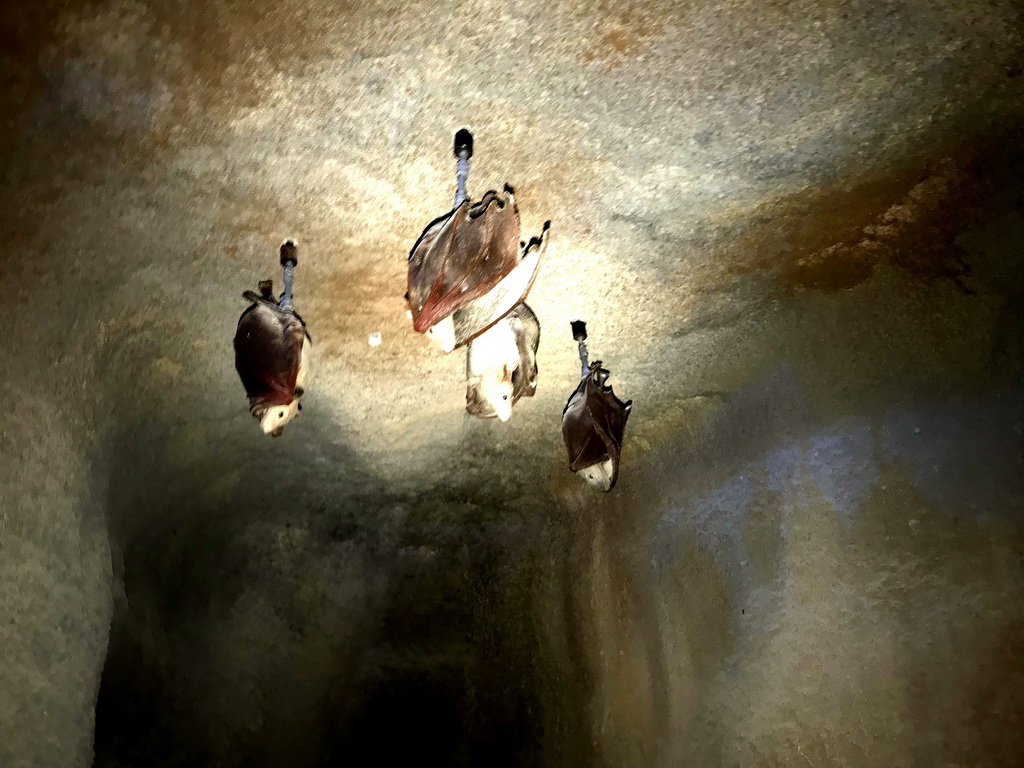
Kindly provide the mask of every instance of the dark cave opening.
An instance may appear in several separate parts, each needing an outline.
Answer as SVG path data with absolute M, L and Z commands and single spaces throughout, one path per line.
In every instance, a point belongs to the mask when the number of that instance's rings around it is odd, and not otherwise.
M 302 442 L 290 446 L 288 470 L 269 486 L 264 480 L 281 460 L 280 441 L 254 441 L 250 435 L 225 433 L 223 449 L 198 457 L 189 472 L 169 472 L 166 452 L 174 428 L 147 422 L 121 430 L 113 445 L 145 444 L 147 451 L 115 449 L 109 453 L 112 530 L 117 533 L 122 593 L 117 602 L 96 710 L 95 766 L 324 766 L 418 759 L 450 765 L 541 765 L 542 722 L 538 641 L 528 610 L 541 514 L 536 500 L 513 508 L 499 501 L 508 494 L 492 477 L 476 485 L 445 485 L 411 497 L 380 488 L 326 425 L 308 424 Z M 217 479 L 234 474 L 230 491 L 212 496 Z M 345 468 L 327 477 L 318 467 L 326 464 Z M 240 468 L 230 458 L 241 453 L 250 459 Z M 141 525 L 139 509 L 150 513 Z

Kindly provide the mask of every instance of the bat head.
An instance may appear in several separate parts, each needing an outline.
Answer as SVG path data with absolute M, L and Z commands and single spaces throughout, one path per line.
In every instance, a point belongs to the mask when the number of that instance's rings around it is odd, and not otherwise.
M 456 345 L 456 335 L 453 317 L 449 316 L 427 329 L 425 334 L 430 341 L 442 351 L 447 353 L 455 349 Z
M 301 415 L 301 406 L 297 397 L 289 403 L 284 405 L 273 405 L 267 408 L 262 414 L 256 414 L 260 419 L 260 425 L 263 432 L 272 437 L 279 437 L 283 432 L 284 427 L 292 420 Z
M 514 388 L 512 376 L 512 372 L 506 367 L 480 377 L 479 384 L 479 394 L 493 409 L 497 417 L 503 422 L 508 421 L 512 413 Z
M 613 460 L 609 457 L 603 461 L 580 470 L 576 473 L 580 476 L 592 487 L 603 492 L 607 492 L 611 490 L 614 473 L 614 467 Z

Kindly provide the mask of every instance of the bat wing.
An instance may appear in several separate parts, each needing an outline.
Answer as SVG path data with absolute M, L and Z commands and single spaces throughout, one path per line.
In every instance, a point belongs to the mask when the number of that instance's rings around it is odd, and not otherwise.
M 570 469 L 575 472 L 611 458 L 612 464 L 611 484 L 613 485 L 617 476 L 622 441 L 626 424 L 633 401 L 624 402 L 616 397 L 611 387 L 604 384 L 610 373 L 601 367 L 600 362 L 595 362 L 570 398 L 563 412 L 563 435 L 570 462 Z
M 523 249 L 518 265 L 487 293 L 463 305 L 452 314 L 455 340 L 454 348 L 464 345 L 488 329 L 510 312 L 512 308 L 524 302 L 538 274 L 541 261 L 547 246 L 547 234 L 550 228 L 550 222 L 545 222 L 541 235 L 530 240 Z
M 483 395 L 478 384 L 471 383 L 467 385 L 467 392 L 466 409 L 469 414 L 484 419 L 497 418 L 497 412 Z
M 311 345 L 312 343 L 312 339 L 305 322 L 298 313 L 294 309 L 290 312 L 296 320 L 300 323 L 304 333 L 305 337 Z
M 410 254 L 408 268 L 408 296 L 415 330 L 422 333 L 463 306 L 485 295 L 519 265 L 519 215 L 511 190 L 507 186 L 504 196 L 494 191 L 488 191 L 478 203 L 465 202 L 450 213 L 431 222 L 421 235 Z
M 521 303 L 512 310 L 513 324 L 518 350 L 519 364 L 512 377 L 514 402 L 523 397 L 533 397 L 536 391 L 538 370 L 536 356 L 539 344 L 540 326 L 537 317 L 525 303 Z
M 261 299 L 244 311 L 239 320 L 234 340 L 236 369 L 252 404 L 287 404 L 293 399 L 303 342 L 307 334 L 302 321 L 290 312 L 282 310 L 271 302 Z

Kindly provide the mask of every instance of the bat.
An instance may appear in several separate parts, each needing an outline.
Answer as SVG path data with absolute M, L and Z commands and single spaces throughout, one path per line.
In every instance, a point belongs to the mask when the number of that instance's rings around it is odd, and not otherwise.
M 491 189 L 477 202 L 463 201 L 450 212 L 432 221 L 418 238 L 409 255 L 406 299 L 415 331 L 427 334 L 431 341 L 446 352 L 461 346 L 490 327 L 525 299 L 536 277 L 546 244 L 550 222 L 545 222 L 541 235 L 526 242 L 520 241 L 520 221 L 513 189 L 507 184 L 501 194 Z
M 510 418 L 513 406 L 523 397 L 531 397 L 536 393 L 538 371 L 536 357 L 540 335 L 540 324 L 535 314 L 524 302 L 511 309 L 510 313 L 468 343 L 467 352 L 467 413 L 482 418 L 497 418 L 504 422 Z
M 250 412 L 259 422 L 263 432 L 273 437 L 281 436 L 285 425 L 301 414 L 300 399 L 304 393 L 308 375 L 312 340 L 301 317 L 294 310 L 291 303 L 291 269 L 297 264 L 296 251 L 293 241 L 288 241 L 281 247 L 281 259 L 285 269 L 285 291 L 279 302 L 273 296 L 273 282 L 267 279 L 259 284 L 260 293 L 245 291 L 242 296 L 251 304 L 240 316 L 234 338 L 235 366 L 249 400 Z
M 574 335 L 579 343 L 582 366 L 582 375 L 579 385 L 570 397 L 563 411 L 562 430 L 569 460 L 569 470 L 578 474 L 591 486 L 605 492 L 610 491 L 616 484 L 625 426 L 632 407 L 632 401 L 621 401 L 606 382 L 610 375 L 599 360 L 588 364 L 585 342 L 586 336 L 585 324 L 578 321 L 573 324 Z

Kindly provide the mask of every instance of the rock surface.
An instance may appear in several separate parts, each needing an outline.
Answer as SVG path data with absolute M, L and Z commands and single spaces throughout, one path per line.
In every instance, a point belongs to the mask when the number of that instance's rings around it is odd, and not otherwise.
M 572 3 L 282 3 L 11 0 L 0 17 L 4 318 L 0 467 L 0 766 L 309 766 L 413 760 L 454 765 L 619 766 L 1018 766 L 1024 758 L 1024 321 L 1021 277 L 1024 15 L 1011 0 Z M 464 415 L 464 357 L 434 352 L 403 316 L 405 256 L 424 224 L 449 206 L 455 182 L 450 136 L 464 125 L 477 134 L 470 191 L 514 183 L 526 233 L 552 219 L 551 243 L 530 303 L 542 321 L 539 392 L 502 425 Z M 276 248 L 289 235 L 300 240 L 295 302 L 312 331 L 318 361 L 302 418 L 275 441 L 260 436 L 232 367 L 231 341 L 244 290 L 277 273 Z M 565 470 L 559 416 L 579 372 L 568 321 L 583 317 L 619 396 L 634 400 L 617 490 L 595 496 Z

